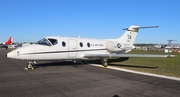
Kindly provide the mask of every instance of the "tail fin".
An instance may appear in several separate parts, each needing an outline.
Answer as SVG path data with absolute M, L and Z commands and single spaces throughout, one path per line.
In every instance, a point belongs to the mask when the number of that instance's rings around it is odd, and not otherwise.
M 133 47 L 133 45 L 134 43 L 139 29 L 146 28 L 156 28 L 159 26 L 146 26 L 144 27 L 136 26 L 133 25 L 128 28 L 122 29 L 127 31 L 121 36 L 121 37 L 117 39 L 117 41 L 125 44 L 127 48 L 128 47 Z
M 8 45 L 12 44 L 12 40 L 13 42 L 12 37 L 10 37 L 7 42 L 4 43 L 7 45 Z

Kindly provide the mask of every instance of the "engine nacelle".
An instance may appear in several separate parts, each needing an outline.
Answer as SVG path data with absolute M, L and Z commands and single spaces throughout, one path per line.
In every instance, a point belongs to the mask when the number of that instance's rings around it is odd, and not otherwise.
M 113 41 L 107 41 L 106 44 L 106 48 L 110 53 L 114 53 L 124 50 L 125 46 L 124 48 L 124 44 L 115 42 Z

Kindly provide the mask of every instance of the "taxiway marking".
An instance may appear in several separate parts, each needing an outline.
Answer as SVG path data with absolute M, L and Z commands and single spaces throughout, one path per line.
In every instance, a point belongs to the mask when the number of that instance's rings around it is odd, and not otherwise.
M 173 80 L 180 81 L 180 78 L 168 76 L 155 74 L 149 73 L 140 72 L 132 70 L 124 69 L 111 66 L 109 66 L 105 68 L 116 70 L 127 72 L 138 74 L 150 76 L 162 78 L 169 79 Z M 92 66 L 102 67 L 102 65 L 94 64 L 88 64 Z

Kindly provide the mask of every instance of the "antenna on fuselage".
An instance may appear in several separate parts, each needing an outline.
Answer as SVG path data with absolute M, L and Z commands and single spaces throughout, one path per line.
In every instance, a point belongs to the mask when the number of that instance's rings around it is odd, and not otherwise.
M 77 37 L 80 38 L 80 35 Z

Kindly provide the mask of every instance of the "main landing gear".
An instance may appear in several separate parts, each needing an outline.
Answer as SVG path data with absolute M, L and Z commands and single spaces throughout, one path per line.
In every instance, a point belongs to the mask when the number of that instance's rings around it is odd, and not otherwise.
M 87 60 L 83 60 L 82 63 L 83 64 L 87 64 L 88 63 Z
M 101 58 L 102 64 L 105 68 L 106 67 L 108 66 L 108 62 L 107 58 Z
M 28 63 L 26 67 L 25 66 L 25 70 L 34 70 L 34 69 L 33 65 L 37 63 L 34 61 L 28 61 Z

